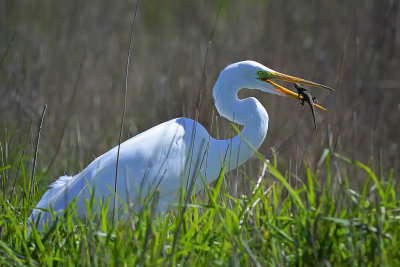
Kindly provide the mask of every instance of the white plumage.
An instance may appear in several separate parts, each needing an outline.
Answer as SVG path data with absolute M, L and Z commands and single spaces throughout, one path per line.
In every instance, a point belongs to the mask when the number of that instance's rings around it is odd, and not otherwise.
M 182 185 L 187 189 L 191 181 L 195 179 L 194 187 L 196 192 L 203 188 L 202 178 L 206 184 L 215 181 L 225 163 L 228 171 L 236 168 L 247 160 L 262 143 L 266 136 L 268 125 L 268 114 L 260 102 L 254 98 L 238 99 L 237 93 L 241 88 L 256 89 L 270 93 L 281 95 L 288 95 L 298 99 L 298 95 L 272 82 L 271 79 L 276 79 L 306 84 L 326 88 L 325 86 L 282 74 L 272 70 L 254 61 L 244 61 L 230 65 L 222 71 L 213 89 L 213 96 L 218 112 L 232 122 L 245 126 L 240 134 L 231 139 L 223 140 L 217 140 L 211 137 L 205 128 L 197 122 L 186 118 L 173 119 L 156 126 L 122 143 L 120 149 L 117 190 L 118 202 L 117 208 L 124 208 L 123 202 L 130 204 L 137 209 L 142 199 L 150 192 L 156 190 L 160 191 L 159 210 L 167 210 L 177 199 L 177 193 Z M 60 215 L 70 202 L 76 198 L 75 208 L 78 215 L 83 218 L 86 213 L 86 200 L 91 198 L 93 191 L 95 200 L 98 205 L 110 198 L 109 213 L 113 212 L 114 184 L 118 146 L 97 158 L 81 172 L 74 176 L 63 176 L 53 183 L 32 212 L 30 220 L 34 222 L 40 217 L 37 228 L 42 229 L 45 222 L 52 223 L 50 213 L 42 210 L 51 208 Z

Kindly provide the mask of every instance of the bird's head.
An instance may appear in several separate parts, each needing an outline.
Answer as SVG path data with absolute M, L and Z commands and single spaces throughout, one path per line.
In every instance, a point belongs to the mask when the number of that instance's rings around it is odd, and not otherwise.
M 269 93 L 289 96 L 296 99 L 300 99 L 303 97 L 298 94 L 276 83 L 276 80 L 284 81 L 312 86 L 327 89 L 333 91 L 330 87 L 310 81 L 280 73 L 269 68 L 257 62 L 248 60 L 247 61 L 243 61 L 232 64 L 225 68 L 221 73 L 225 80 L 231 81 L 242 88 L 257 89 Z M 314 103 L 315 106 L 323 110 L 324 108 Z

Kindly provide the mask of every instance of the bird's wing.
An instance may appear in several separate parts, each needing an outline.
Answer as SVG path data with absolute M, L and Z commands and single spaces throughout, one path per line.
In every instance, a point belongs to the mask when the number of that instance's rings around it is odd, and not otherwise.
M 186 188 L 189 183 L 189 174 L 194 175 L 197 162 L 203 156 L 209 137 L 208 133 L 200 124 L 189 119 L 182 118 L 171 120 L 156 126 L 122 143 L 120 148 L 117 191 L 118 197 L 127 203 L 131 201 L 138 202 L 141 194 L 156 190 L 160 191 L 160 203 L 167 203 L 171 202 L 182 183 Z M 73 177 L 61 177 L 51 185 L 49 190 L 44 195 L 36 207 L 41 208 L 48 208 L 52 206 L 53 210 L 58 211 L 65 209 L 70 202 L 76 198 L 77 200 L 75 205 L 78 215 L 84 215 L 86 211 L 86 199 L 90 199 L 93 189 L 95 193 L 95 200 L 99 202 L 113 196 L 118 146 L 114 148 L 97 158 L 82 171 Z M 39 210 L 32 213 L 32 218 L 37 218 Z M 49 218 L 48 214 L 42 217 Z

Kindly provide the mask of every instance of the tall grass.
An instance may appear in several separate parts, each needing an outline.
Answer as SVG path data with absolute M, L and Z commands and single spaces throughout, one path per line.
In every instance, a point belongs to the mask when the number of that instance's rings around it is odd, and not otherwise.
M 270 115 L 268 139 L 260 149 L 260 154 L 236 172 L 222 173 L 217 183 L 191 198 L 188 206 L 182 193 L 175 209 L 159 216 L 153 212 L 157 197 L 138 213 L 126 209 L 126 219 L 113 223 L 107 219 L 104 208 L 101 214 L 90 214 L 92 202 L 88 202 L 88 219 L 75 218 L 72 205 L 64 218 L 41 234 L 35 231 L 27 238 L 27 217 L 49 182 L 59 175 L 76 173 L 94 158 L 115 145 L 122 108 L 122 77 L 132 9 L 132 1 L 73 1 L 0 2 L 0 61 L 0 171 L 0 263 L 10 265 L 95 264 L 188 265 L 192 264 L 233 265 L 398 265 L 400 207 L 398 202 L 400 117 L 398 111 L 399 88 L 396 37 L 399 2 L 387 0 L 369 0 L 357 2 L 312 1 L 306 4 L 295 0 L 281 1 L 153 1 L 143 1 L 138 17 L 135 59 L 132 63 L 126 118 L 121 136 L 125 139 L 170 118 L 184 116 L 199 120 L 215 138 L 230 137 L 229 124 L 218 117 L 211 98 L 211 89 L 221 69 L 234 61 L 253 59 L 279 71 L 324 83 L 337 89 L 335 95 L 316 95 L 330 111 L 316 114 L 320 131 L 315 138 L 309 117 L 297 115 L 302 111 L 292 101 L 255 93 L 257 98 L 265 104 Z M 34 154 L 36 137 L 32 122 L 39 121 L 42 107 L 46 102 L 49 106 L 43 128 L 35 175 L 30 174 L 34 167 L 30 155 Z M 274 159 L 271 165 L 261 155 Z M 270 152 L 273 145 L 277 154 Z
M 225 174 L 223 170 L 214 186 L 205 188 L 203 197 L 193 194 L 186 208 L 185 195 L 181 195 L 176 207 L 162 214 L 156 214 L 157 196 L 144 203 L 144 208 L 138 212 L 126 209 L 126 216 L 114 223 L 107 216 L 106 207 L 98 214 L 91 213 L 92 200 L 87 201 L 88 216 L 84 219 L 75 217 L 72 203 L 63 218 L 40 234 L 33 225 L 31 236 L 27 237 L 27 215 L 33 204 L 23 200 L 30 194 L 26 185 L 18 186 L 14 197 L 1 194 L 0 237 L 0 263 L 6 265 L 52 265 L 56 264 L 79 265 L 148 265 L 152 266 L 181 265 L 229 265 L 280 266 L 303 265 L 322 266 L 341 265 L 356 266 L 365 265 L 376 266 L 400 264 L 400 209 L 397 185 L 394 181 L 392 170 L 386 178 L 381 176 L 368 166 L 340 155 L 332 155 L 328 149 L 322 155 L 322 164 L 315 172 L 306 164 L 305 172 L 298 177 L 279 166 L 276 156 L 271 163 L 260 155 L 258 160 L 265 168 L 257 183 L 252 185 L 252 193 L 238 198 L 230 195 L 225 185 Z M 359 192 L 349 186 L 349 168 L 360 168 L 364 173 L 364 185 Z M 20 179 L 25 182 L 27 173 L 22 171 Z M 335 166 L 330 163 L 332 159 L 338 160 Z M 0 169 L 3 173 L 9 166 L 4 166 Z

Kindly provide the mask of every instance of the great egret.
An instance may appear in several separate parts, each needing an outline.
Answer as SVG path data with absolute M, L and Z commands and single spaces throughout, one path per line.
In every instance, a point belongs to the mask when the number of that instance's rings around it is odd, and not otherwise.
M 227 172 L 236 168 L 252 156 L 255 150 L 259 148 L 266 136 L 268 127 L 268 115 L 262 104 L 255 98 L 238 99 L 237 93 L 241 88 L 256 89 L 269 93 L 280 95 L 285 95 L 298 99 L 302 99 L 299 95 L 277 84 L 272 80 L 279 80 L 304 84 L 332 90 L 328 87 L 320 84 L 276 72 L 254 61 L 242 61 L 228 66 L 221 72 L 212 93 L 218 113 L 233 122 L 244 126 L 240 134 L 231 139 L 223 140 L 217 140 L 211 137 L 205 128 L 196 121 L 186 118 L 173 119 L 156 126 L 126 141 L 120 145 L 117 192 L 119 202 L 118 209 L 122 206 L 123 201 L 137 207 L 141 198 L 146 197 L 147 192 L 159 191 L 159 210 L 165 210 L 173 203 L 181 186 L 187 187 L 193 180 L 195 192 L 202 190 L 204 181 L 207 185 L 216 179 L 225 164 Z M 30 216 L 30 222 L 38 221 L 38 228 L 43 230 L 43 225 L 47 220 L 51 225 L 51 215 L 46 209 L 52 209 L 60 215 L 70 202 L 76 199 L 75 208 L 78 216 L 84 217 L 87 210 L 86 202 L 94 193 L 94 200 L 98 203 L 105 203 L 108 198 L 113 199 L 117 154 L 117 146 L 96 159 L 82 171 L 74 176 L 63 176 L 50 185 L 50 189 L 45 193 Z M 107 211 L 111 213 L 114 207 L 111 203 Z M 313 104 L 317 107 L 322 108 L 318 104 Z

